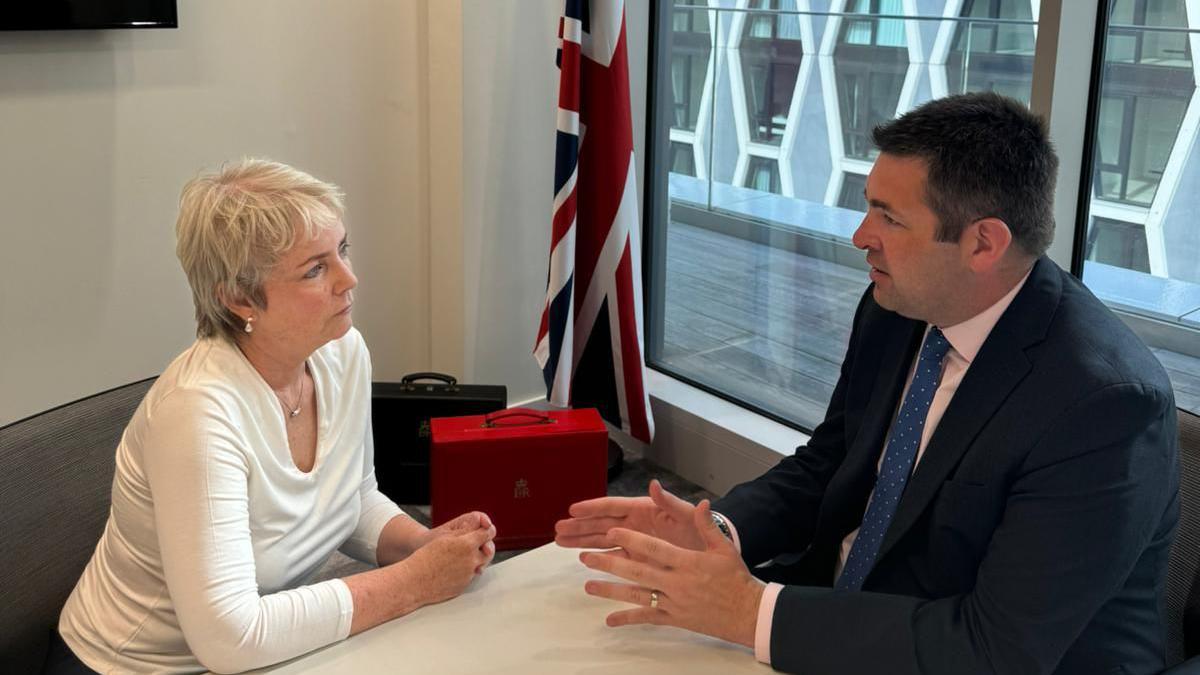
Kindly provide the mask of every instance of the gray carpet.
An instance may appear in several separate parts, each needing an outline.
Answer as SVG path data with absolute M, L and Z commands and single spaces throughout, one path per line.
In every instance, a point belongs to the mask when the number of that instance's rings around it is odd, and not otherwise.
M 644 496 L 650 479 L 657 478 L 667 490 L 693 503 L 705 498 L 713 499 L 715 495 L 676 475 L 647 462 L 639 452 L 626 449 L 624 453 L 624 466 L 619 476 L 609 483 L 608 492 L 609 496 Z M 335 552 L 333 556 L 317 574 L 312 581 L 343 577 L 372 569 L 371 566 Z M 426 526 L 430 524 L 430 505 L 401 504 L 401 508 L 409 515 Z M 498 551 L 494 562 L 503 561 L 525 552 L 525 550 Z

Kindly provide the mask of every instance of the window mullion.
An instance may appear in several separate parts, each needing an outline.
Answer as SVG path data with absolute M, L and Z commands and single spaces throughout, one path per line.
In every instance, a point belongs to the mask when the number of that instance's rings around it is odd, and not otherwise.
M 1079 218 L 1081 185 L 1087 184 L 1085 153 L 1085 134 L 1091 78 L 1077 77 L 1077 73 L 1091 73 L 1098 3 L 1069 2 L 1065 0 L 1041 0 L 1033 70 L 1031 109 L 1048 119 L 1050 133 L 1058 152 L 1060 164 L 1054 213 L 1057 227 L 1054 241 L 1048 253 L 1061 267 L 1070 268 L 1077 228 L 1086 227 L 1077 222 Z M 1064 20 L 1063 11 L 1066 4 L 1070 4 L 1070 16 Z

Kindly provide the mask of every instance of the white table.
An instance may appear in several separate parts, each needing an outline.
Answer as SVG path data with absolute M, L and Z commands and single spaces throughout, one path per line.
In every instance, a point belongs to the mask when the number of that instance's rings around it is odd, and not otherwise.
M 380 673 L 499 674 L 526 675 L 539 674 L 675 673 L 729 675 L 772 672 L 770 668 L 757 662 L 749 649 L 673 628 L 652 626 L 608 628 L 603 618 L 622 604 L 589 596 L 582 591 L 585 579 L 603 576 L 579 564 L 578 552 L 549 544 L 489 568 L 462 596 L 438 605 L 427 607 L 339 643 L 261 672 L 283 673 Z

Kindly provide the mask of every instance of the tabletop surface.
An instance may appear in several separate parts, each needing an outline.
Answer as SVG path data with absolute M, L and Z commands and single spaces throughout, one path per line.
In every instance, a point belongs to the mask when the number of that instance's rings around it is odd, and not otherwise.
M 561 548 L 552 543 L 491 567 L 462 595 L 439 605 L 427 607 L 336 644 L 260 672 L 283 673 L 439 673 L 552 674 L 649 673 L 730 674 L 771 672 L 770 668 L 756 661 L 750 649 L 670 627 L 644 626 L 609 628 L 604 623 L 605 615 L 626 605 L 584 594 L 584 580 L 604 576 L 579 564 L 578 551 Z

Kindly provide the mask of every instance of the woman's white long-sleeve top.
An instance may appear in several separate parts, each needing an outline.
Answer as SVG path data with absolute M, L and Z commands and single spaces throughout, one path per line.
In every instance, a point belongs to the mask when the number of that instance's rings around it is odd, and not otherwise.
M 351 592 L 341 579 L 303 585 L 336 549 L 373 564 L 380 532 L 401 510 L 376 488 L 370 420 L 371 376 L 369 355 L 360 333 L 354 330 L 317 350 L 308 360 L 317 400 L 318 434 L 315 466 L 307 474 L 296 468 L 288 445 L 283 411 L 275 394 L 235 346 L 221 338 L 200 339 L 171 363 L 138 407 L 117 448 L 110 517 L 95 552 L 63 610 L 58 627 L 64 640 L 89 668 L 102 672 L 235 672 L 279 662 L 342 639 L 349 634 L 353 610 Z

